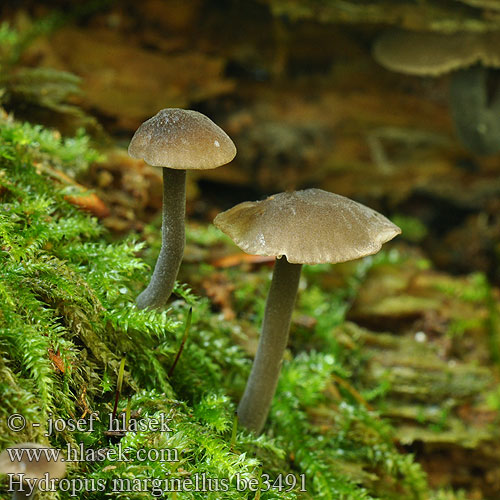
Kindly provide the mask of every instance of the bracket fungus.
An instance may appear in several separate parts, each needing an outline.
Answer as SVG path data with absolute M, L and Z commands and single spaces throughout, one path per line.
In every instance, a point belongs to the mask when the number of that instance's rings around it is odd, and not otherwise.
M 49 480 L 60 479 L 66 475 L 66 464 L 63 460 L 61 455 L 55 455 L 56 450 L 47 446 L 35 443 L 22 443 L 5 449 L 0 455 L 0 473 L 6 474 L 10 475 L 9 482 L 14 490 L 12 498 L 13 500 L 33 498 L 36 490 L 38 481 L 45 479 Z
M 309 189 L 295 192 L 276 194 L 262 201 L 242 203 L 216 216 L 213 223 L 231 238 L 244 251 L 251 254 L 276 257 L 272 280 L 268 295 L 260 340 L 251 373 L 238 409 L 238 416 L 242 425 L 258 433 L 265 423 L 277 385 L 283 356 L 287 344 L 291 319 L 299 282 L 302 264 L 337 263 L 361 258 L 378 252 L 383 244 L 401 233 L 401 229 L 376 211 L 345 197 L 318 189 Z
M 196 111 L 172 108 L 162 110 L 141 125 L 134 134 L 128 149 L 129 155 L 134 158 L 142 159 L 151 166 L 163 167 L 162 247 L 149 285 L 137 298 L 137 307 L 142 308 L 158 308 L 165 305 L 173 289 L 183 255 L 185 240 L 185 200 L 186 170 L 216 168 L 230 162 L 236 154 L 236 147 L 227 134 L 206 116 Z
M 460 33 L 448 34 L 417 32 L 408 32 L 396 30 L 384 33 L 376 41 L 373 48 L 373 54 L 376 61 L 389 70 L 417 76 L 439 76 L 452 71 L 450 90 L 450 106 L 457 133 L 463 144 L 472 152 L 478 154 L 492 154 L 500 151 L 500 86 L 497 85 L 491 96 L 489 78 L 491 74 L 491 68 L 500 68 L 500 33 Z

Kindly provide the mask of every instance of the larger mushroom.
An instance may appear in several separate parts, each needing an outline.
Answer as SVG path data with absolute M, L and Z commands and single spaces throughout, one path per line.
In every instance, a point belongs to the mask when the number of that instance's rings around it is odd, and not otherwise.
M 486 33 L 478 34 L 466 33 L 442 34 L 394 30 L 382 34 L 376 41 L 373 48 L 374 57 L 381 65 L 390 70 L 417 76 L 437 76 L 452 72 L 450 90 L 450 103 L 451 111 L 459 138 L 468 149 L 477 154 L 492 154 L 500 151 L 500 89 L 496 88 L 492 95 L 488 88 L 489 68 L 500 68 L 500 33 Z
M 246 253 L 276 257 L 272 280 L 268 296 L 259 344 L 249 379 L 238 409 L 238 417 L 243 426 L 260 433 L 266 420 L 278 381 L 283 355 L 287 344 L 291 319 L 299 282 L 302 264 L 337 263 L 353 260 L 378 252 L 383 244 L 400 234 L 401 230 L 384 216 L 369 208 L 345 197 L 318 189 L 309 189 L 295 192 L 277 194 L 262 201 L 242 203 L 216 216 L 214 224 L 231 238 Z
M 66 473 L 66 464 L 56 450 L 47 446 L 35 443 L 22 443 L 5 449 L 0 455 L 0 473 L 12 475 L 12 479 L 17 483 L 13 493 L 12 500 L 29 499 L 33 497 L 37 487 L 36 483 L 47 475 L 49 479 L 61 479 Z
M 163 167 L 162 247 L 149 285 L 137 298 L 136 303 L 139 308 L 158 308 L 165 305 L 173 289 L 183 255 L 185 240 L 185 196 L 186 170 L 199 169 L 213 169 L 230 162 L 236 153 L 235 145 L 226 133 L 206 116 L 196 111 L 172 108 L 162 110 L 139 127 L 132 138 L 128 150 L 130 157 L 143 159 L 149 165 Z

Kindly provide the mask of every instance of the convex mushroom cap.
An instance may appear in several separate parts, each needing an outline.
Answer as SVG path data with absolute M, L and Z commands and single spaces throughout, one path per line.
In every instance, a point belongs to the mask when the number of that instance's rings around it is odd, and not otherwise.
M 304 264 L 335 263 L 349 261 L 377 253 L 383 244 L 401 233 L 400 229 L 385 217 L 377 212 L 361 204 L 342 196 L 319 189 L 309 189 L 300 191 L 276 194 L 262 201 L 242 203 L 216 216 L 214 224 L 231 238 L 241 249 L 250 254 L 281 257 L 285 256 L 289 263 Z
M 398 30 L 391 30 L 381 35 L 376 41 L 373 48 L 373 54 L 376 61 L 387 69 L 407 74 L 422 76 L 437 76 L 479 63 L 487 67 L 500 67 L 500 33 L 483 33 L 479 34 L 458 32 L 451 34 L 445 34 L 429 32 L 413 32 Z
M 164 306 L 172 293 L 183 255 L 185 240 L 185 209 L 186 171 L 194 169 L 213 169 L 231 161 L 236 153 L 236 148 L 229 136 L 206 116 L 195 111 L 172 108 L 162 110 L 141 125 L 133 136 L 128 149 L 130 156 L 143 159 L 152 166 L 163 167 L 162 246 L 151 279 L 147 287 L 137 298 L 136 303 L 139 308 L 158 308 Z
M 45 445 L 27 442 L 11 446 L 0 453 L 0 473 L 7 474 L 24 474 L 23 479 L 42 479 L 47 472 L 50 478 L 57 479 L 64 477 L 66 470 L 66 464 L 62 459 L 61 454 L 57 460 L 53 460 L 52 456 L 53 449 Z M 20 462 L 17 460 L 11 461 L 9 451 L 14 449 L 23 450 Z M 34 460 L 35 455 L 29 454 L 32 449 L 48 450 L 49 460 L 45 453 L 41 452 L 37 454 L 38 460 Z
M 224 131 L 206 116 L 196 111 L 173 108 L 168 108 L 160 111 L 154 116 L 143 123 L 136 131 L 129 145 L 128 152 L 131 157 L 144 160 L 148 164 L 154 166 L 188 170 L 193 169 L 214 169 L 229 162 L 236 156 L 236 149 L 234 143 Z

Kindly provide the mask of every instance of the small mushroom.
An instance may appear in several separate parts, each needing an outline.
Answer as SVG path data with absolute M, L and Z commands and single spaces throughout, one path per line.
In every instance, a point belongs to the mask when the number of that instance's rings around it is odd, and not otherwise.
M 163 192 L 162 247 L 149 285 L 138 297 L 136 302 L 139 308 L 158 308 L 165 305 L 173 289 L 183 255 L 185 240 L 185 194 L 186 170 L 197 169 L 213 169 L 230 162 L 236 154 L 235 145 L 226 133 L 206 116 L 196 111 L 172 108 L 162 110 L 139 127 L 132 138 L 128 150 L 130 157 L 143 159 L 149 165 L 163 167 Z
M 381 214 L 348 198 L 318 189 L 309 189 L 295 192 L 277 194 L 262 201 L 242 203 L 216 216 L 214 224 L 231 238 L 244 251 L 251 254 L 276 257 L 272 280 L 267 299 L 264 319 L 256 357 L 238 411 L 239 421 L 246 427 L 258 433 L 265 423 L 278 381 L 283 355 L 287 344 L 291 319 L 299 282 L 302 264 L 337 263 L 356 259 L 378 252 L 383 244 L 400 234 L 401 230 Z
M 66 470 L 66 464 L 60 454 L 55 461 L 53 458 L 56 451 L 52 448 L 35 443 L 22 443 L 5 449 L 0 455 L 0 473 L 7 474 L 13 474 L 13 479 L 21 481 L 19 488 L 14 491 L 12 500 L 29 499 L 33 497 L 36 490 L 36 482 L 44 478 L 47 473 L 49 479 L 59 479 L 65 476 Z
M 447 35 L 436 33 L 410 32 L 396 30 L 384 33 L 376 41 L 373 48 L 373 56 L 381 65 L 390 70 L 417 76 L 437 76 L 452 72 L 450 90 L 450 101 L 451 111 L 459 138 L 466 147 L 476 154 L 492 154 L 500 151 L 500 89 L 497 88 L 492 98 L 489 97 L 488 86 L 489 68 L 500 68 L 500 33 L 456 33 Z

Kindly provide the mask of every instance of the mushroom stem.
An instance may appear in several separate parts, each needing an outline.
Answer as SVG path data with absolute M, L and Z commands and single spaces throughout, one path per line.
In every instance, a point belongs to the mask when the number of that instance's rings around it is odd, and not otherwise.
M 263 324 L 257 352 L 244 394 L 238 408 L 238 419 L 244 427 L 259 433 L 264 425 L 275 393 L 281 368 L 283 355 L 287 345 L 291 320 L 301 273 L 302 264 L 290 264 L 284 256 L 276 260 L 271 284 L 267 299 Z
M 13 492 L 12 499 L 13 500 L 29 500 L 33 498 L 35 493 L 35 489 L 30 493 L 28 493 L 29 491 L 28 487 L 26 487 L 21 491 L 17 490 Z
M 488 96 L 488 79 L 491 71 L 481 65 L 476 65 L 453 73 L 450 88 L 450 101 L 451 111 L 459 137 L 464 145 L 474 153 L 485 155 L 496 153 L 500 148 L 499 142 L 500 134 L 500 93 L 497 85 L 492 96 Z
M 182 259 L 185 242 L 185 210 L 186 170 L 177 170 L 163 167 L 162 247 L 149 285 L 136 299 L 137 306 L 141 309 L 148 308 L 158 308 L 164 306 L 172 292 Z

